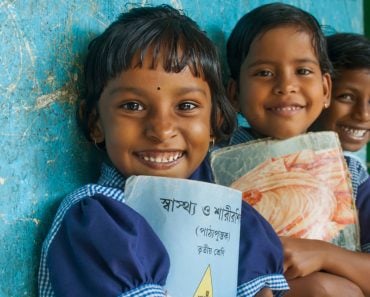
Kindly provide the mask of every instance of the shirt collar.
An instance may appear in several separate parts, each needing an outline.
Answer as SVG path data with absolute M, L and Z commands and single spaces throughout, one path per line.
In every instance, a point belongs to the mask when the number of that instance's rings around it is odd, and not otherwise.
M 107 187 L 119 188 L 124 189 L 126 178 L 115 168 L 105 163 L 102 164 L 100 179 L 99 177 L 98 184 Z

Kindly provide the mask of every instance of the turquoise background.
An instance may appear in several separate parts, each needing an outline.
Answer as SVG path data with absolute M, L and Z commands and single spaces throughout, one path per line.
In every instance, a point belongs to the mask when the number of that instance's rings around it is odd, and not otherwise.
M 78 82 L 87 45 L 92 38 L 103 31 L 121 12 L 127 10 L 134 4 L 141 5 L 166 3 L 183 10 L 199 24 L 219 46 L 224 62 L 224 52 L 225 42 L 232 28 L 241 15 L 253 8 L 273 1 L 241 0 L 212 0 L 135 1 L 95 0 L 84 1 L 74 0 L 55 1 L 37 0 L 0 0 L 0 148 L 0 297 L 19 296 L 36 296 L 37 274 L 41 242 L 45 236 L 57 206 L 62 198 L 73 189 L 95 178 L 97 174 L 97 159 L 91 146 L 80 136 L 75 123 L 75 102 L 78 95 Z M 363 33 L 363 0 L 297 0 L 295 1 L 283 1 L 300 7 L 313 13 L 323 25 L 328 25 L 333 30 Z

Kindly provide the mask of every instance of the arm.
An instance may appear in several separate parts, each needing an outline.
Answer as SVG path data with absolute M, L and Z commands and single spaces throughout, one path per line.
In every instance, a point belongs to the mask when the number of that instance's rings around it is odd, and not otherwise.
M 256 294 L 255 297 L 273 297 L 273 294 L 271 289 L 267 288 L 264 288 Z
M 283 244 L 285 259 L 284 263 L 285 271 L 285 275 L 288 280 L 306 276 L 313 272 L 323 271 L 345 278 L 350 281 L 359 286 L 366 296 L 370 296 L 370 284 L 369 280 L 370 270 L 370 254 L 358 252 L 353 252 L 323 241 L 315 240 L 288 238 L 281 238 Z
M 350 281 L 345 278 L 340 277 L 329 273 L 323 272 L 313 272 L 313 273 L 308 275 L 308 276 L 296 278 L 289 281 L 290 290 L 283 297 L 292 297 L 296 296 L 305 297 L 332 297 L 343 296 L 360 297 L 364 297 L 364 295 L 359 287 Z

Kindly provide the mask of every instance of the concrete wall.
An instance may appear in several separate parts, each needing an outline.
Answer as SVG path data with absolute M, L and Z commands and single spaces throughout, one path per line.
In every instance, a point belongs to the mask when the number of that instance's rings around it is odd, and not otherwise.
M 77 83 L 88 41 L 103 30 L 121 12 L 130 8 L 126 1 L 110 0 L 69 0 L 59 1 L 37 0 L 0 0 L 0 188 L 0 296 L 36 296 L 36 283 L 41 241 L 45 236 L 56 208 L 62 198 L 73 189 L 95 178 L 97 173 L 97 161 L 93 150 L 80 136 L 75 124 L 75 103 L 78 93 Z M 238 18 L 252 8 L 272 1 L 242 0 L 204 0 L 140 1 L 130 0 L 129 2 L 141 5 L 166 3 L 183 9 L 201 25 L 224 52 L 225 41 Z M 363 29 L 363 4 L 361 0 L 298 0 L 284 2 L 299 6 L 313 13 L 321 23 L 340 31 L 349 31 L 361 33 Z

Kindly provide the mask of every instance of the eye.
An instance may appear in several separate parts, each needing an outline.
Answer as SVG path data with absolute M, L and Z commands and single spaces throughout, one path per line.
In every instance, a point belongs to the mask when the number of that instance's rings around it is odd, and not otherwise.
M 267 70 L 259 70 L 261 71 L 257 71 L 255 74 L 255 76 L 265 77 L 269 77 L 273 76 L 273 73 L 271 71 Z
M 136 102 L 127 102 L 123 104 L 120 107 L 126 110 L 131 111 L 142 111 L 144 108 L 140 103 Z
M 300 68 L 297 70 L 297 74 L 306 76 L 307 75 L 311 74 L 312 72 L 313 74 L 313 71 L 309 69 L 305 68 Z
M 353 95 L 352 94 L 344 93 L 345 94 L 341 94 L 335 97 L 335 99 L 341 102 L 347 103 L 351 103 L 355 101 L 355 99 Z
M 187 111 L 195 109 L 198 106 L 195 103 L 191 102 L 183 102 L 178 105 L 178 109 L 181 110 Z

